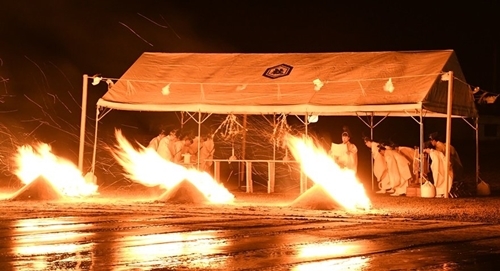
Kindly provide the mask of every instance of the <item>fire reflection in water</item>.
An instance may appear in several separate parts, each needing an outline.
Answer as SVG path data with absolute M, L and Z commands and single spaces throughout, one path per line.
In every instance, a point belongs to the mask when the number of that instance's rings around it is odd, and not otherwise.
M 146 268 L 155 268 L 167 266 L 169 267 L 181 265 L 185 268 L 224 268 L 225 257 L 213 257 L 213 254 L 221 253 L 221 248 L 224 244 L 224 240 L 218 240 L 212 231 L 197 231 L 195 232 L 183 232 L 135 236 L 127 236 L 120 240 L 119 265 L 127 264 L 127 267 Z
M 91 252 L 94 245 L 87 241 L 93 233 L 78 232 L 88 226 L 76 223 L 67 218 L 49 219 L 36 219 L 30 219 L 18 220 L 15 225 L 13 253 L 17 259 L 15 265 L 15 270 L 21 271 L 22 270 L 74 270 L 85 269 L 91 265 Z
M 309 262 L 298 265 L 291 269 L 295 271 L 312 270 L 320 271 L 321 270 L 364 270 L 367 266 L 368 258 L 364 257 L 355 257 L 324 260 L 325 259 L 336 257 L 345 257 L 354 253 L 358 250 L 358 245 L 341 243 L 339 242 L 325 242 L 327 243 L 314 244 L 310 244 L 299 247 L 298 252 L 298 257 L 301 259 Z

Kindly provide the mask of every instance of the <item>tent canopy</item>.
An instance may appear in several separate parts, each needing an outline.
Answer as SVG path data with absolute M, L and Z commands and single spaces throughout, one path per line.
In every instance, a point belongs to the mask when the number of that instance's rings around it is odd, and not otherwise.
M 441 117 L 446 117 L 448 81 L 441 81 L 443 72 L 454 71 L 453 104 L 453 116 L 475 117 L 477 113 L 471 89 L 467 84 L 456 56 L 453 50 L 435 51 L 385 52 L 311 53 L 257 54 L 173 53 L 143 53 L 129 69 L 114 84 L 98 102 L 98 106 L 121 110 L 138 111 L 177 111 L 231 114 L 268 114 L 279 113 L 305 115 L 354 115 L 362 113 L 397 116 L 419 115 Z

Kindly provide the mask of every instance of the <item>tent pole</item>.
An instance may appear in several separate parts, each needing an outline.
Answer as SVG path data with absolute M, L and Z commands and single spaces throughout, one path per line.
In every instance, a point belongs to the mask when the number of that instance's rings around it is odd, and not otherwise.
M 374 158 L 373 153 L 370 148 L 371 162 L 371 177 L 372 191 L 375 191 L 374 178 Z M 370 121 L 370 139 L 373 143 L 374 134 L 374 130 L 373 132 L 374 127 L 373 124 L 374 114 L 375 113 L 371 112 Z
M 423 110 L 422 105 L 420 105 L 419 116 L 419 142 L 419 159 L 420 164 L 419 177 L 418 175 L 420 185 L 422 185 L 423 176 L 424 172 L 424 155 L 423 151 L 424 137 L 423 115 Z
M 476 117 L 475 120 L 475 131 L 476 149 L 476 173 L 475 177 L 476 179 L 476 184 L 479 183 L 479 172 L 480 168 L 479 163 L 479 129 L 478 118 L 480 117 Z
M 276 139 L 277 138 L 273 137 L 273 161 L 277 160 L 276 159 Z M 276 115 L 277 114 L 273 113 L 273 129 L 275 129 L 276 125 Z
M 87 103 L 88 81 L 88 75 L 84 73 L 83 77 L 82 98 L 82 110 L 81 114 L 80 135 L 79 149 L 78 164 L 78 168 L 82 174 L 83 172 L 83 167 L 84 147 L 85 135 L 86 115 Z
M 308 179 L 304 172 L 301 169 L 301 179 L 300 190 L 301 194 L 306 192 L 307 190 L 307 181 Z M 304 119 L 305 128 L 305 135 L 307 139 L 308 137 L 308 123 L 309 125 L 308 117 L 309 115 L 306 111 L 305 116 L 305 121 Z
M 98 135 L 97 137 L 98 132 L 99 114 L 99 106 L 97 106 L 95 120 L 95 124 L 94 139 L 93 152 L 91 170 L 92 174 L 96 175 L 95 174 L 96 154 Z
M 243 114 L 243 130 L 242 134 L 241 151 L 241 155 L 240 159 L 245 161 L 246 157 L 246 144 L 247 132 L 246 134 L 247 128 L 247 114 Z M 243 182 L 245 178 L 246 166 L 246 162 L 240 162 L 238 163 L 239 167 L 239 182 Z
M 448 188 L 449 190 L 448 184 L 449 172 L 450 156 L 451 126 L 452 104 L 453 83 L 454 79 L 453 71 L 448 71 L 448 82 L 447 105 L 447 111 L 446 134 L 446 140 L 445 163 L 445 181 L 444 179 L 445 185 L 445 191 L 444 198 L 449 198 Z
M 199 111 L 198 114 L 198 142 L 197 159 L 197 169 L 200 170 L 200 158 L 201 140 L 201 122 L 202 124 L 201 117 L 201 111 Z

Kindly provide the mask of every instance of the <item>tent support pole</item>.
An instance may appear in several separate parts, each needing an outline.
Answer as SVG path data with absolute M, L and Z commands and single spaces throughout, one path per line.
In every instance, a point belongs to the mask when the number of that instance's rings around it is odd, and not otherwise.
M 202 121 L 201 116 L 201 111 L 199 111 L 198 114 L 198 142 L 197 159 L 197 169 L 200 170 L 200 158 L 201 140 L 201 125 Z
M 307 181 L 308 179 L 304 172 L 301 169 L 300 187 L 300 193 L 302 194 L 306 192 L 307 190 Z M 309 115 L 306 111 L 304 122 L 305 126 L 305 135 L 307 139 L 308 137 L 308 126 L 309 122 L 308 119 Z
M 450 160 L 451 126 L 452 105 L 453 91 L 453 84 L 454 78 L 453 71 L 448 71 L 448 81 L 447 104 L 447 110 L 446 133 L 446 137 L 445 166 L 444 164 L 445 170 L 445 175 L 444 173 L 445 181 L 444 179 L 445 185 L 445 191 L 444 198 L 449 198 L 448 188 L 449 168 Z
M 479 173 L 480 169 L 479 162 L 479 120 L 478 122 L 479 117 L 476 117 L 475 120 L 475 139 L 476 147 L 475 145 L 476 155 L 476 163 L 475 168 L 476 166 L 476 175 L 475 173 L 476 184 L 479 183 Z
M 420 185 L 422 185 L 423 176 L 424 172 L 424 161 L 425 159 L 423 151 L 424 145 L 424 134 L 423 115 L 423 110 L 422 106 L 420 106 L 419 115 L 419 159 L 420 164 L 419 177 L 418 175 Z
M 97 137 L 98 131 L 99 115 L 99 111 L 100 107 L 98 105 L 96 109 L 95 122 L 94 140 L 93 151 L 92 161 L 91 170 L 92 174 L 96 175 L 95 174 L 96 154 L 98 135 Z
M 276 161 L 276 139 L 277 138 L 273 137 L 273 161 Z M 273 113 L 273 129 L 275 128 L 277 124 L 276 123 L 276 115 L 277 114 Z
M 373 153 L 370 148 L 371 164 L 371 177 L 372 191 L 375 191 L 375 187 L 374 172 L 374 158 Z M 371 112 L 370 121 L 370 139 L 373 143 L 374 133 L 374 126 L 373 122 L 374 118 L 374 114 L 375 113 Z
M 80 135 L 79 149 L 78 164 L 78 168 L 81 173 L 83 173 L 83 167 L 84 147 L 85 135 L 86 115 L 87 103 L 88 81 L 88 75 L 84 73 L 83 77 L 82 98 L 82 110 L 81 114 Z

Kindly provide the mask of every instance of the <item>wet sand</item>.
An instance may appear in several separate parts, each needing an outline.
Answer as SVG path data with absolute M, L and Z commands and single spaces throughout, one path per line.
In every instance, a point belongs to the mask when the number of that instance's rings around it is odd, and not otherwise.
M 484 270 L 495 266 L 500 252 L 499 197 L 483 198 L 435 199 L 392 197 L 385 195 L 370 195 L 374 209 L 358 213 L 349 213 L 342 210 L 311 210 L 288 207 L 298 195 L 288 194 L 254 194 L 236 193 L 236 203 L 227 205 L 195 204 L 168 204 L 148 199 L 99 197 L 77 202 L 22 202 L 0 201 L 0 270 L 410 270 Z

